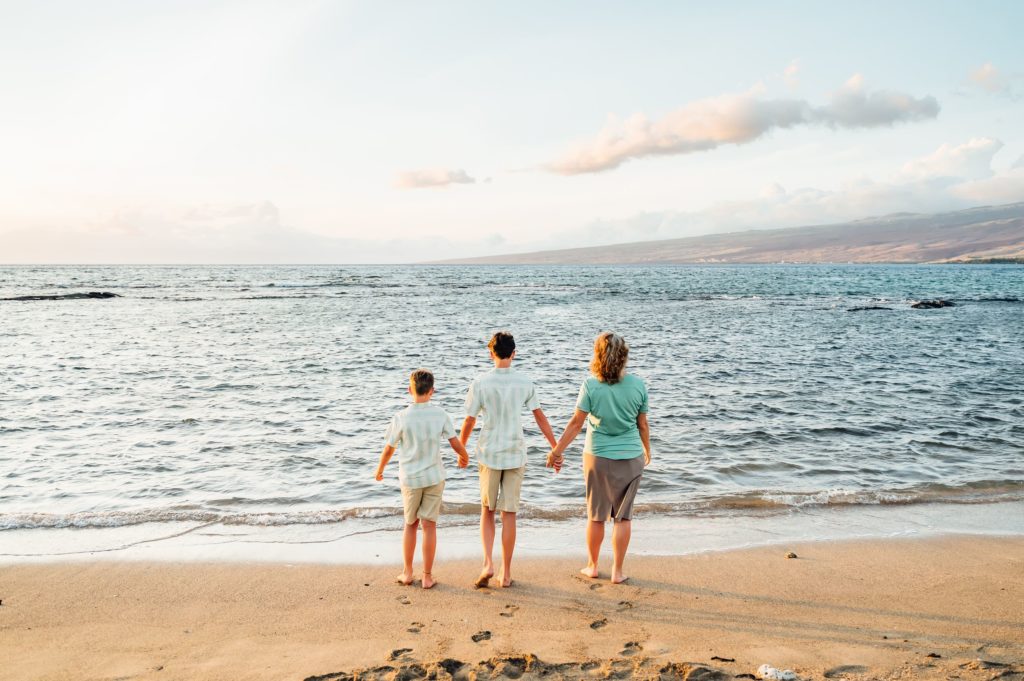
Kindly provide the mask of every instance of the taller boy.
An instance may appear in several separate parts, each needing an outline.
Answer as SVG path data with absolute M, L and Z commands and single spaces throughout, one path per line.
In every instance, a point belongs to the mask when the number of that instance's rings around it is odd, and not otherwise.
M 516 517 L 519 507 L 521 487 L 525 472 L 527 453 L 521 417 L 524 407 L 532 412 L 538 426 L 552 447 L 557 445 L 552 430 L 540 406 L 533 383 L 528 377 L 512 369 L 511 364 L 515 356 L 515 341 L 510 333 L 502 331 L 495 334 L 487 345 L 495 368 L 475 379 L 470 386 L 465 405 L 466 417 L 460 433 L 461 444 L 466 445 L 479 415 L 483 414 L 484 420 L 476 452 L 479 465 L 481 497 L 481 536 L 484 558 L 483 569 L 475 584 L 478 588 L 486 587 L 494 574 L 492 553 L 495 535 L 495 512 L 500 510 L 502 525 L 502 560 L 501 585 L 506 588 L 512 584 L 510 568 L 516 539 Z

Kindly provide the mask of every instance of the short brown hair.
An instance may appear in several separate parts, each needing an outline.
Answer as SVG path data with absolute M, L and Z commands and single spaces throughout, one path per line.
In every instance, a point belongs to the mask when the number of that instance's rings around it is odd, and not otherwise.
M 628 358 L 629 348 L 624 339 L 619 335 L 612 332 L 603 332 L 596 337 L 594 344 L 594 353 L 590 368 L 592 374 L 599 380 L 608 384 L 613 384 L 619 382 L 625 373 L 625 369 Z
M 410 374 L 410 384 L 417 396 L 423 396 L 430 392 L 434 385 L 434 376 L 429 370 L 423 369 L 417 369 Z
M 516 345 L 512 334 L 506 331 L 499 331 L 493 335 L 488 344 L 488 348 L 500 359 L 508 359 L 516 349 Z

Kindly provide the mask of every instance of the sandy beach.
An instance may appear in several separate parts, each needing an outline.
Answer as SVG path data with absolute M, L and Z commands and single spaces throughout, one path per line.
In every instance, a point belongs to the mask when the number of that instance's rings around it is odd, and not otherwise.
M 750 678 L 762 663 L 793 670 L 802 678 L 907 678 L 1024 679 L 1024 538 L 960 537 L 825 542 L 678 557 L 639 557 L 628 562 L 629 583 L 617 586 L 576 576 L 576 561 L 534 558 L 517 563 L 513 588 L 472 590 L 475 562 L 443 563 L 434 570 L 440 584 L 431 591 L 394 584 L 394 566 L 99 562 L 10 566 L 0 569 L 0 642 L 2 679 L 190 679 L 499 678 Z

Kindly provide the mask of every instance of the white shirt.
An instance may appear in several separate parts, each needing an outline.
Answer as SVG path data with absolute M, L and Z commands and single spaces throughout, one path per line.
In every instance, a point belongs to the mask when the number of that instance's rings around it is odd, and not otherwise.
M 478 461 L 489 468 L 502 470 L 518 468 L 526 464 L 526 449 L 521 416 L 524 408 L 530 411 L 541 408 L 532 380 L 510 368 L 495 368 L 474 380 L 470 386 L 465 405 L 466 414 L 475 418 L 482 413 L 484 419 L 476 451 Z
M 455 429 L 451 419 L 442 408 L 426 402 L 411 404 L 393 417 L 386 435 L 386 443 L 398 450 L 400 482 L 402 486 L 412 488 L 430 487 L 446 479 L 440 452 L 440 442 L 455 437 Z

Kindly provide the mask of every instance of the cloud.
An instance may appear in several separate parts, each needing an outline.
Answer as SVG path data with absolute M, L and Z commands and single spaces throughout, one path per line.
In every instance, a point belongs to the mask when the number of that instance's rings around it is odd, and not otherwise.
M 400 172 L 396 177 L 394 185 L 398 188 L 405 189 L 410 189 L 436 187 L 443 187 L 453 184 L 472 184 L 477 181 L 461 169 L 446 169 L 436 168 L 434 169 L 424 169 Z
M 907 94 L 887 91 L 865 92 L 861 75 L 856 75 L 834 93 L 827 105 L 816 108 L 803 99 L 761 99 L 757 91 L 734 95 L 726 95 L 692 102 L 654 121 L 639 113 L 623 121 L 612 117 L 594 139 L 546 166 L 550 171 L 564 175 L 598 172 L 616 168 L 626 161 L 650 156 L 684 154 L 710 150 L 723 145 L 749 143 L 776 129 L 786 129 L 802 125 L 822 125 L 834 128 L 867 128 L 893 125 L 897 123 L 936 118 L 940 107 L 934 97 L 915 98 Z
M 1005 171 L 992 173 L 988 176 L 969 181 L 952 188 L 954 195 L 969 201 L 984 203 L 1006 203 L 1024 200 L 1024 155 Z
M 905 164 L 901 172 L 902 176 L 911 179 L 922 179 L 940 177 L 954 177 L 968 179 L 977 179 L 989 177 L 994 173 L 991 166 L 993 157 L 1004 145 L 1000 140 L 986 137 L 972 139 L 960 145 L 943 144 L 935 152 Z
M 783 72 L 783 78 L 788 88 L 795 89 L 799 86 L 799 59 L 794 59 L 785 69 Z
M 928 213 L 957 210 L 980 205 L 1024 201 L 1024 156 L 1006 169 L 992 168 L 993 157 L 1004 145 L 999 139 L 980 137 L 958 144 L 944 144 L 932 152 L 905 164 L 887 180 L 878 181 L 867 178 L 854 178 L 833 189 L 804 187 L 788 190 L 777 183 L 769 183 L 756 197 L 720 202 L 698 211 L 646 211 L 624 219 L 596 220 L 579 229 L 551 236 L 546 242 L 532 244 L 523 251 L 675 238 L 742 230 L 791 227 L 852 221 L 866 217 L 905 212 Z
M 999 70 L 990 63 L 985 63 L 970 73 L 969 79 L 971 83 L 980 88 L 991 93 L 998 93 L 1005 92 L 1008 88 L 1008 84 L 1007 80 Z
M 889 91 L 865 92 L 863 76 L 856 74 L 832 95 L 829 104 L 813 111 L 810 122 L 819 122 L 834 128 L 864 128 L 890 126 L 899 123 L 932 119 L 937 117 L 940 108 L 936 98 L 928 96 L 918 99 L 904 93 Z
M 314 233 L 283 224 L 277 206 L 268 200 L 248 203 L 177 206 L 125 205 L 86 222 L 70 224 L 64 219 L 51 219 L 28 225 L 22 220 L 10 220 L 0 211 L 0 263 L 230 263 L 237 264 L 292 263 L 324 264 L 413 262 L 462 257 L 501 250 L 504 240 L 499 233 L 471 239 L 450 240 L 438 235 L 426 234 L 413 238 L 343 238 Z

